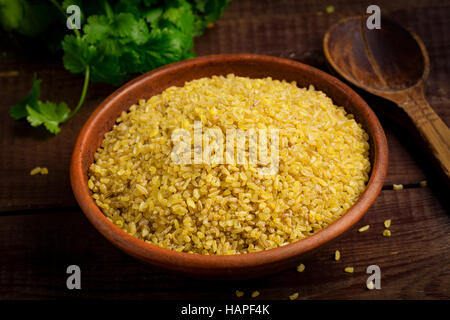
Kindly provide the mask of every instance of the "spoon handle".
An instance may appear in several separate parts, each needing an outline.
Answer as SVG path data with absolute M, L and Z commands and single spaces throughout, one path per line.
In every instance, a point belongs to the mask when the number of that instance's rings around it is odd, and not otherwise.
M 426 100 L 424 95 L 423 88 L 420 89 L 406 96 L 404 100 L 398 104 L 409 116 L 417 128 L 429 147 L 431 151 L 438 161 L 448 180 L 450 180 L 450 130 L 440 117 L 436 113 Z

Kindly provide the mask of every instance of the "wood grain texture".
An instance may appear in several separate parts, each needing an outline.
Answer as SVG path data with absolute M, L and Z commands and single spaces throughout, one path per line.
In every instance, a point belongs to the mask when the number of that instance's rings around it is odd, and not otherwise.
M 300 292 L 300 299 L 425 299 L 438 298 L 450 299 L 450 233 L 450 218 L 443 207 L 438 203 L 429 188 L 415 188 L 399 191 L 385 190 L 362 220 L 341 237 L 315 254 L 299 262 L 305 264 L 306 270 L 302 273 L 290 270 L 259 279 L 234 281 L 198 281 L 146 265 L 126 255 L 109 244 L 90 224 L 79 210 L 39 212 L 33 214 L 4 216 L 0 225 L 0 299 L 35 299 L 63 297 L 114 299 L 235 299 L 234 291 L 238 289 L 245 291 L 247 299 L 254 289 L 262 292 L 258 299 L 286 299 L 294 292 Z M 68 291 L 65 286 L 67 265 L 79 264 L 82 274 L 82 291 Z M 373 263 L 381 267 L 381 290 L 369 291 L 365 286 L 367 267 Z M 382 235 L 384 219 L 392 219 L 392 236 L 388 238 Z M 349 274 L 342 272 L 345 266 L 354 266 L 355 274 Z M 358 228 L 369 223 L 371 228 L 363 233 L 356 232 Z M 333 253 L 338 249 L 341 253 L 341 261 L 333 261 Z
M 76 137 L 86 119 L 97 105 L 114 89 L 110 86 L 94 84 L 88 90 L 87 101 L 80 111 L 64 128 L 56 137 L 41 128 L 33 128 L 25 121 L 14 121 L 8 114 L 9 107 L 19 101 L 30 89 L 33 72 L 37 72 L 38 76 L 42 81 L 42 100 L 66 101 L 71 105 L 76 104 L 77 95 L 81 92 L 82 81 L 53 63 L 45 62 L 41 65 L 25 62 L 17 57 L 11 57 L 1 61 L 8 65 L 10 69 L 19 71 L 19 76 L 11 78 L 0 78 L 0 109 L 4 115 L 0 121 L 0 211 L 23 209 L 71 206 L 76 206 L 70 186 L 68 169 L 71 154 Z M 38 166 L 49 168 L 49 175 L 45 176 L 38 175 L 30 176 L 30 170 Z
M 62 297 L 136 299 L 207 299 L 234 298 L 235 289 L 245 290 L 246 298 L 252 290 L 260 290 L 260 299 L 287 299 L 288 295 L 298 291 L 301 298 L 322 299 L 413 299 L 450 298 L 450 255 L 448 190 L 433 181 L 433 175 L 420 147 L 415 144 L 404 128 L 409 125 L 405 114 L 400 113 L 390 116 L 385 111 L 391 103 L 362 92 L 362 96 L 379 115 L 387 135 L 390 151 L 390 162 L 384 191 L 361 222 L 330 246 L 305 260 L 306 271 L 300 275 L 293 270 L 254 280 L 241 282 L 199 282 L 144 265 L 116 249 L 95 230 L 76 206 L 70 189 L 68 171 L 72 146 L 82 125 L 93 110 L 115 88 L 96 84 L 89 88 L 86 104 L 74 118 L 66 124 L 60 134 L 54 137 L 9 118 L 6 114 L 8 109 L 29 91 L 33 72 L 43 79 L 43 99 L 76 103 L 83 80 L 62 69 L 61 58 L 32 57 L 36 50 L 22 51 L 14 42 L 0 34 L 0 73 L 18 71 L 18 75 L 0 76 L 0 109 L 4 115 L 0 120 L 0 299 L 38 299 Z M 330 25 L 344 17 L 361 13 L 372 1 L 346 0 L 270 1 L 248 0 L 234 0 L 220 21 L 194 42 L 197 55 L 235 52 L 268 54 L 297 60 L 327 70 L 321 47 L 322 36 Z M 450 2 L 438 0 L 427 1 L 415 0 L 377 1 L 386 15 L 417 32 L 424 41 L 430 57 L 431 67 L 427 83 L 426 98 L 446 124 L 450 122 Z M 82 291 L 76 292 L 65 290 L 66 268 L 70 264 L 80 264 L 83 274 Z M 382 291 L 368 291 L 364 285 L 366 279 L 365 268 L 374 263 L 380 265 L 382 272 Z M 29 170 L 36 166 L 48 166 L 49 176 L 29 176 Z M 392 237 L 386 239 L 379 234 L 383 231 L 382 221 L 392 219 Z M 342 252 L 342 262 L 332 261 L 332 254 L 337 248 Z M 407 189 L 400 191 L 389 190 L 393 183 L 403 183 Z M 355 229 L 366 224 L 372 225 L 368 232 L 359 235 Z M 356 271 L 353 275 L 343 273 L 342 268 L 352 264 Z M 428 179 L 429 188 L 418 188 L 418 182 Z M 327 6 L 332 4 L 335 8 L 333 15 L 324 13 Z M 45 209 L 56 207 L 73 207 L 73 209 Z
M 443 178 L 445 178 L 449 187 L 450 187 L 450 130 L 440 117 L 436 113 L 432 107 L 425 99 L 423 91 L 424 89 L 422 83 L 419 87 L 409 90 L 403 94 L 396 95 L 394 99 L 398 101 L 398 105 L 406 112 L 415 126 L 427 147 L 428 151 L 433 157 L 431 162 L 435 162 L 437 166 L 441 168 Z

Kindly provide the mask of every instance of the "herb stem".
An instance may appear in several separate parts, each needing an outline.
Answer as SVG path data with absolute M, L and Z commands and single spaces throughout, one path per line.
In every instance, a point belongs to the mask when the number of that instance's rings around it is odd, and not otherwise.
M 76 114 L 83 104 L 85 99 L 89 82 L 90 74 L 90 69 L 88 65 L 85 70 L 85 77 L 82 91 L 80 99 L 77 105 L 73 111 L 71 112 L 66 120 L 66 121 L 73 117 Z
M 105 11 L 107 18 L 111 21 L 113 20 L 114 14 L 112 9 L 108 2 L 105 0 L 103 1 L 104 5 Z

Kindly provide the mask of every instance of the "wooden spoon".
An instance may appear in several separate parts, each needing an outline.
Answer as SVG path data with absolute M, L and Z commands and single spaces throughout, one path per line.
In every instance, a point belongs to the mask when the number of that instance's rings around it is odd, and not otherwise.
M 333 26 L 326 32 L 323 45 L 326 58 L 334 70 L 344 78 L 353 84 L 371 93 L 387 99 L 395 103 L 405 111 L 415 125 L 444 172 L 448 182 L 450 179 L 450 130 L 425 99 L 425 81 L 429 73 L 429 58 L 425 47 L 422 41 L 417 35 L 386 19 L 381 20 L 381 29 L 370 30 L 366 26 L 366 21 L 364 16 L 343 19 Z

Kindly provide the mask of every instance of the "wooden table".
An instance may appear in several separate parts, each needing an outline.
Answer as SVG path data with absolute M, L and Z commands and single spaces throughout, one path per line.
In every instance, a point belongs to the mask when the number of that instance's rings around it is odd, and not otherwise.
M 13 121 L 7 114 L 8 108 L 29 91 L 33 72 L 43 79 L 42 98 L 76 104 L 83 80 L 64 70 L 60 59 L 36 56 L 19 48 L 12 38 L 2 34 L 0 52 L 0 72 L 17 71 L 18 76 L 0 77 L 0 105 L 3 115 L 0 119 L 0 299 L 42 299 L 58 297 L 148 299 L 235 299 L 235 289 L 244 290 L 248 298 L 250 291 L 258 290 L 262 293 L 257 299 L 285 299 L 294 292 L 300 292 L 300 299 L 450 299 L 450 223 L 448 197 L 449 191 L 435 176 L 421 150 L 403 129 L 404 119 L 399 115 L 396 122 L 384 116 L 383 110 L 392 106 L 379 99 L 362 94 L 380 117 L 386 132 L 390 149 L 389 171 L 384 189 L 372 208 L 356 226 L 334 242 L 310 257 L 298 260 L 307 267 L 303 273 L 290 270 L 259 279 L 244 281 L 198 281 L 142 264 L 113 247 L 90 224 L 77 206 L 70 189 L 68 172 L 70 155 L 77 133 L 92 111 L 114 88 L 107 85 L 95 84 L 90 87 L 85 105 L 75 118 L 65 124 L 60 135 L 52 136 L 40 129 L 30 128 L 26 123 Z M 321 45 L 323 35 L 329 26 L 341 18 L 363 12 L 370 1 L 344 0 L 314 1 L 234 1 L 220 21 L 195 41 L 197 55 L 241 52 L 266 54 L 294 59 L 326 70 Z M 417 32 L 424 40 L 431 58 L 431 74 L 428 82 L 427 99 L 448 125 L 450 121 L 450 1 L 397 1 L 378 1 L 383 16 L 389 16 Z M 82 290 L 66 290 L 66 267 L 72 264 L 80 265 L 82 272 Z M 381 290 L 367 290 L 365 283 L 367 278 L 366 267 L 373 264 L 381 267 Z M 47 176 L 29 176 L 30 169 L 44 165 L 50 170 Z M 382 235 L 384 219 L 392 219 L 392 237 Z M 342 253 L 341 261 L 333 261 L 332 256 L 337 248 Z M 368 223 L 371 227 L 367 232 L 358 233 L 356 229 Z M 404 185 L 406 189 L 399 191 L 391 190 L 394 183 Z M 345 266 L 354 266 L 355 274 L 342 272 Z M 334 5 L 335 13 L 325 13 L 328 5 Z M 419 187 L 421 180 L 428 180 L 428 187 Z

